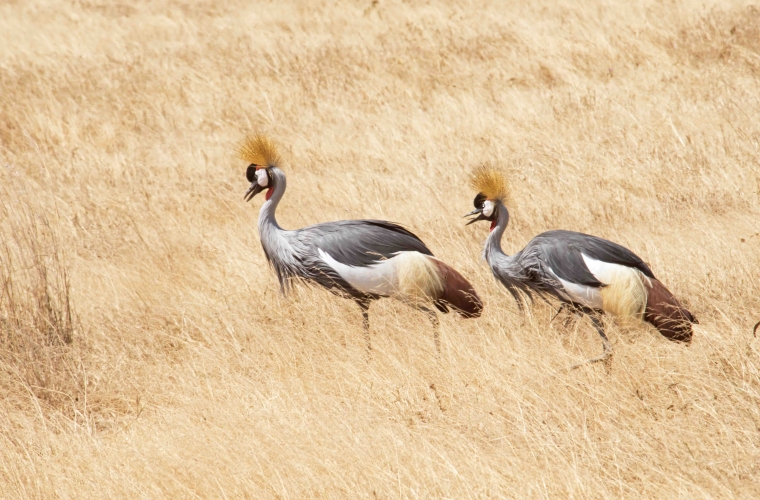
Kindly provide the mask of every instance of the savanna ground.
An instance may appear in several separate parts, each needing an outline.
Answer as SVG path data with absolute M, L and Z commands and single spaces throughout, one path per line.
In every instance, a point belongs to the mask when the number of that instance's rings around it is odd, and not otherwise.
M 2 498 L 412 498 L 555 497 L 757 498 L 760 493 L 760 342 L 751 332 L 760 315 L 760 11 L 752 2 L 650 1 L 532 2 L 339 2 L 149 1 L 10 1 L 0 4 L 0 479 Z M 357 306 L 322 291 L 301 288 L 283 299 L 259 245 L 256 223 L 261 197 L 246 205 L 244 167 L 233 152 L 246 132 L 266 132 L 283 146 L 290 183 L 278 220 L 287 229 L 340 218 L 378 217 L 401 222 L 419 235 L 437 255 L 471 279 L 487 306 L 480 320 L 442 317 L 443 354 L 437 358 L 426 316 L 386 299 L 371 308 L 374 356 L 367 362 Z M 486 160 L 506 169 L 512 182 L 512 221 L 503 246 L 512 253 L 541 231 L 562 227 L 607 237 L 632 248 L 700 319 L 690 348 L 669 343 L 648 326 L 608 324 L 615 351 L 610 374 L 602 365 L 556 373 L 602 349 L 589 321 L 549 321 L 555 309 L 537 303 L 524 318 L 479 257 L 488 224 L 463 226 L 474 194 L 465 181 L 471 167 Z

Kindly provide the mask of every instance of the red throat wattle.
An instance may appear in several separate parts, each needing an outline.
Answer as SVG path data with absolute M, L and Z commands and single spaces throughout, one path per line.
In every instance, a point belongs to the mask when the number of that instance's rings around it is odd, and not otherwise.
M 273 189 L 274 189 L 273 187 L 268 189 L 265 195 L 265 200 L 268 201 L 271 197 L 273 193 Z
M 491 222 L 490 231 L 493 231 L 497 224 L 497 220 L 495 219 Z

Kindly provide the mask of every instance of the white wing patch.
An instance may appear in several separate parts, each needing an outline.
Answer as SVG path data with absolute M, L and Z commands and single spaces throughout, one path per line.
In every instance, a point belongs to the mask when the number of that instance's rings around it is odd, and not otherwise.
M 564 293 L 568 299 L 594 309 L 600 309 L 618 316 L 634 316 L 642 313 L 646 304 L 646 291 L 643 281 L 647 279 L 639 270 L 622 265 L 606 262 L 594 259 L 582 254 L 584 262 L 590 272 L 600 282 L 608 286 L 602 288 L 598 288 L 577 284 L 558 278 L 564 289 Z
M 611 285 L 615 282 L 617 277 L 630 271 L 632 269 L 622 265 L 609 263 L 591 258 L 583 254 L 581 254 L 587 268 L 594 276 L 597 280 L 607 285 Z
M 558 277 L 558 279 L 564 288 L 563 292 L 567 299 L 571 301 L 593 309 L 603 309 L 603 302 L 600 288 L 597 288 L 570 282 Z
M 321 259 L 339 275 L 343 279 L 356 289 L 364 293 L 369 293 L 384 296 L 392 296 L 398 289 L 398 276 L 397 267 L 399 255 L 398 254 L 389 259 L 383 260 L 366 267 L 360 267 L 347 265 L 337 261 L 326 252 L 318 248 L 318 252 Z
M 598 280 L 608 285 L 601 290 L 603 309 L 611 314 L 622 317 L 636 317 L 641 318 L 646 308 L 648 292 L 645 283 L 651 286 L 651 282 L 645 275 L 635 268 L 617 264 L 613 264 L 593 259 L 583 255 L 586 265 Z

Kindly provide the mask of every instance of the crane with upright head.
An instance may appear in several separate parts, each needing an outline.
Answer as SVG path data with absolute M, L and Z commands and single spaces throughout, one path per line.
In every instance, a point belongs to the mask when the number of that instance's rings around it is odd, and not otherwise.
M 603 354 L 585 361 L 591 363 L 608 359 L 612 352 L 612 347 L 604 331 L 600 315 L 604 313 L 641 319 L 654 325 L 663 336 L 672 341 L 690 343 L 693 333 L 692 324 L 697 322 L 694 317 L 655 276 L 646 263 L 627 248 L 602 238 L 572 231 L 555 230 L 542 233 L 535 237 L 521 250 L 513 255 L 506 255 L 501 249 L 501 240 L 509 221 L 509 212 L 505 204 L 508 188 L 505 176 L 493 167 L 481 166 L 472 171 L 471 184 L 478 193 L 474 200 L 475 210 L 466 215 L 472 217 L 467 225 L 483 220 L 491 222 L 490 233 L 486 241 L 483 253 L 496 279 L 506 287 L 522 310 L 521 293 L 532 299 L 533 294 L 546 298 L 558 299 L 564 307 L 589 316 L 603 342 Z
M 378 220 L 346 220 L 316 224 L 296 230 L 286 230 L 280 227 L 275 218 L 275 211 L 286 190 L 286 177 L 280 166 L 280 157 L 273 142 L 265 136 L 255 135 L 246 139 L 239 150 L 239 156 L 249 163 L 245 176 L 251 184 L 244 197 L 247 202 L 262 191 L 266 191 L 265 200 L 260 210 L 258 224 L 260 239 L 266 258 L 277 274 L 282 293 L 287 293 L 293 280 L 319 285 L 336 294 L 354 300 L 361 308 L 367 349 L 371 349 L 368 312 L 371 302 L 382 297 L 392 297 L 428 314 L 434 326 L 435 347 L 440 350 L 437 317 L 434 308 L 445 314 L 450 307 L 465 318 L 479 317 L 483 306 L 474 288 L 460 273 L 435 257 L 425 244 L 413 233 L 395 223 Z

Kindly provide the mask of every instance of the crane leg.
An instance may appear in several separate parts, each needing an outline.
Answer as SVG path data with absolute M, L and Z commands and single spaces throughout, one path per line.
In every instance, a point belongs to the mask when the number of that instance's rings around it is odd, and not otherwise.
M 582 317 L 584 313 L 589 314 L 590 313 L 586 311 L 580 310 L 575 306 L 564 302 L 562 302 L 554 316 L 551 319 L 549 323 L 552 323 L 564 310 L 568 313 L 563 322 L 563 325 L 566 329 L 576 316 L 580 316 Z
M 553 317 L 551 319 L 549 323 L 553 322 L 560 314 L 566 307 L 566 305 L 563 301 L 563 303 L 561 303 L 557 311 Z
M 363 323 L 363 331 L 367 347 L 368 352 L 372 350 L 371 343 L 369 328 L 369 315 L 368 317 L 369 303 L 367 302 L 362 302 L 356 301 L 362 311 Z
M 428 310 L 429 318 L 433 326 L 434 331 L 433 333 L 434 337 L 434 341 L 437 353 L 440 354 L 441 350 L 440 341 L 440 324 L 436 312 L 432 310 Z
M 603 353 L 597 357 L 591 358 L 581 363 L 572 366 L 568 369 L 571 370 L 587 364 L 590 364 L 602 361 L 606 361 L 611 357 L 613 350 L 608 338 L 604 332 L 602 320 L 597 314 L 588 315 L 601 338 L 603 343 Z
M 417 306 L 416 308 L 421 311 L 427 314 L 430 321 L 433 327 L 434 331 L 434 341 L 437 353 L 441 353 L 440 342 L 440 323 L 437 315 L 435 310 L 428 308 L 424 306 Z

